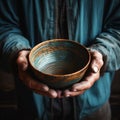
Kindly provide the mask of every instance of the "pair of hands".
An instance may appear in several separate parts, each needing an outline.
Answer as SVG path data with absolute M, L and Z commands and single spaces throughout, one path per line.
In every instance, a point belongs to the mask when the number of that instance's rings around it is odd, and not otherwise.
M 39 82 L 32 77 L 31 76 L 28 71 L 29 64 L 28 61 L 28 56 L 30 51 L 26 50 L 23 50 L 19 52 L 17 60 L 18 72 L 18 73 L 20 80 L 22 80 L 24 84 L 35 92 L 44 96 L 47 96 L 53 98 L 71 97 L 72 97 L 83 94 L 86 90 L 92 87 L 96 80 L 97 81 L 100 77 L 100 70 L 102 67 L 104 63 L 103 61 L 103 57 L 102 54 L 97 51 L 90 51 L 91 53 L 91 63 L 89 69 L 84 77 L 83 81 L 79 82 L 75 84 L 69 89 L 67 89 L 63 91 L 59 90 L 55 90 L 50 88 L 46 85 L 42 83 Z

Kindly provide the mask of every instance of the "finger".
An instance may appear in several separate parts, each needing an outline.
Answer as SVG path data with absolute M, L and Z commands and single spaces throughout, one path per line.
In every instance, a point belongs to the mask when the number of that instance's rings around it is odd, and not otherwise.
M 42 83 L 37 81 L 38 80 L 34 80 L 31 76 L 29 76 L 27 72 L 21 72 L 24 73 L 20 76 L 22 76 L 21 79 L 26 86 L 35 92 L 42 95 L 48 96 L 54 98 L 58 97 L 57 96 L 57 92 L 55 90 L 51 89 L 48 89 L 50 88 L 46 85 Z
M 49 90 L 49 87 L 46 85 L 42 83 L 38 82 L 35 80 L 30 80 L 30 86 L 28 86 L 32 89 L 36 89 L 41 91 L 45 91 L 45 92 Z
M 29 53 L 29 51 L 21 51 L 20 53 L 19 51 L 18 57 L 16 63 L 17 61 L 18 69 L 19 69 L 23 71 L 25 71 L 28 67 L 28 62 L 27 57 Z
M 48 91 L 49 89 L 50 88 L 46 85 L 34 79 L 33 80 L 33 76 L 32 78 L 27 71 L 19 71 L 19 77 L 21 81 L 23 81 L 24 84 L 31 89 L 35 89 L 43 91 Z
M 90 68 L 92 73 L 96 73 L 100 72 L 101 66 L 102 65 L 98 64 L 96 60 L 93 60 L 91 63 Z
M 49 97 L 56 98 L 58 96 L 57 92 L 53 89 L 49 89 L 48 93 Z
M 57 96 L 57 92 L 52 89 L 48 89 L 50 90 L 48 91 L 47 92 L 34 89 L 33 91 L 37 93 L 38 94 L 52 98 L 56 98 Z
M 63 96 L 63 92 L 61 90 L 57 90 L 57 96 L 58 98 L 62 98 Z
M 27 86 L 31 89 L 35 89 L 46 92 L 47 91 L 49 90 L 49 87 L 46 85 L 42 83 L 37 81 L 38 80 L 34 80 L 31 76 L 28 75 L 25 81 L 26 81 Z
M 80 95 L 84 93 L 84 91 L 73 91 L 68 90 L 64 91 L 64 97 L 72 97 Z
M 102 54 L 97 51 L 93 51 L 91 52 L 92 60 L 90 66 L 93 73 L 95 73 L 99 72 L 101 68 L 103 65 L 103 58 Z
M 93 67 L 91 67 L 93 72 L 95 73 L 99 72 L 99 70 L 98 66 L 94 65 L 91 66 Z
M 66 97 L 70 97 L 70 90 L 66 89 L 68 90 L 65 90 L 63 94 L 65 98 Z
M 26 58 L 22 56 L 20 56 L 17 60 L 18 69 L 24 71 L 26 71 L 28 67 L 28 63 Z
M 87 89 L 91 87 L 92 85 L 87 81 L 83 81 L 81 82 L 80 82 L 76 84 L 73 85 L 72 90 L 72 91 L 76 92 L 77 91 L 82 91 Z
M 70 93 L 70 97 L 72 97 L 76 96 L 81 95 L 86 91 L 84 89 L 83 91 L 79 91 L 73 92 Z
M 98 80 L 100 76 L 100 72 L 96 72 L 98 73 L 90 73 L 86 75 L 88 76 L 84 77 L 83 81 L 80 82 L 73 85 L 72 88 L 73 91 L 81 91 L 86 90 L 92 87 L 96 80 L 97 81 Z

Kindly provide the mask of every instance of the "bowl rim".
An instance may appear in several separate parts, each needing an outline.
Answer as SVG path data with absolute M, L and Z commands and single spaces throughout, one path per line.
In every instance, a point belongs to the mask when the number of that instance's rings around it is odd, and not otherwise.
M 69 77 L 69 76 L 77 74 L 85 70 L 89 65 L 91 61 L 91 55 L 88 49 L 83 45 L 82 45 L 79 43 L 75 41 L 67 39 L 50 39 L 45 41 L 44 41 L 40 43 L 39 43 L 32 48 L 28 56 L 29 65 L 33 68 L 31 69 L 33 69 L 37 72 L 38 72 L 43 75 L 54 77 Z M 88 59 L 89 57 L 87 64 L 81 69 L 75 72 L 66 74 L 59 74 L 61 75 L 55 74 L 49 74 L 42 72 L 35 68 L 30 59 L 31 55 L 35 49 L 39 48 L 39 46 L 41 46 L 50 42 L 57 42 L 55 41 L 59 42 L 58 41 L 62 42 L 67 41 L 67 42 L 71 42 L 78 45 L 83 47 L 87 52 L 88 54 Z

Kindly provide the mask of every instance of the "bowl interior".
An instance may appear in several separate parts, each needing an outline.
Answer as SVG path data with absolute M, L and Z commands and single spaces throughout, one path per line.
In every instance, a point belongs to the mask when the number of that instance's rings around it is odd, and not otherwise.
M 30 54 L 30 62 L 34 68 L 41 72 L 46 74 L 57 75 L 61 75 L 70 74 L 78 71 L 84 68 L 87 64 L 89 60 L 89 56 L 88 52 L 85 47 L 84 47 L 80 45 L 75 42 L 67 40 L 55 40 L 57 41 L 51 40 L 53 41 L 42 42 L 44 43 L 39 44 L 35 47 L 33 49 Z

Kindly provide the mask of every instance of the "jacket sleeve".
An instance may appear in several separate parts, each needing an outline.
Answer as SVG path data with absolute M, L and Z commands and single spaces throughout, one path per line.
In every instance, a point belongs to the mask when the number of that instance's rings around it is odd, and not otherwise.
M 104 67 L 106 71 L 114 71 L 119 69 L 120 67 L 120 9 L 119 5 L 120 7 L 120 1 L 119 4 L 114 5 L 114 4 L 109 8 L 107 12 L 108 14 L 105 15 L 105 18 L 103 28 L 103 32 L 97 36 L 94 44 L 92 44 L 91 48 L 97 50 L 103 54 L 105 62 L 105 66 Z
M 29 49 L 31 48 L 29 44 L 29 41 L 24 37 L 23 36 L 19 26 L 20 26 L 19 23 L 19 19 L 17 15 L 16 1 L 14 0 L 0 0 L 0 16 L 1 14 L 0 21 L 0 66 L 4 66 L 1 68 L 4 69 L 8 71 L 11 71 L 13 67 L 12 64 L 16 62 L 14 61 L 16 56 L 18 52 L 19 51 L 23 49 Z

